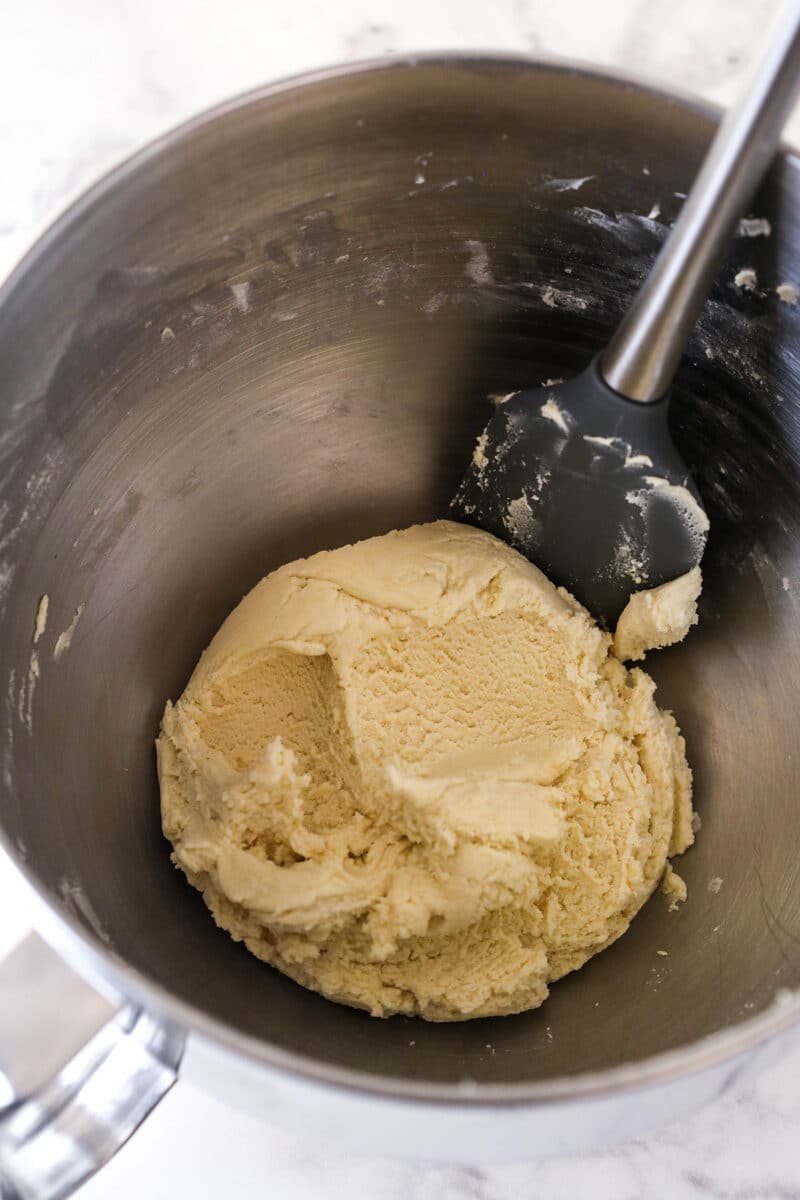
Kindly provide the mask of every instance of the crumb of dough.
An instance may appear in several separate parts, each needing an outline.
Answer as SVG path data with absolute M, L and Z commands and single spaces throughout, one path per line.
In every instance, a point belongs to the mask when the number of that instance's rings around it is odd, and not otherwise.
M 473 462 L 481 471 L 487 466 L 489 461 L 485 452 L 488 440 L 488 435 L 485 430 L 478 438 L 473 453 Z
M 40 597 L 35 616 L 33 639 L 33 645 L 36 645 L 45 632 L 47 624 L 49 605 L 49 595 L 46 593 Z
M 798 304 L 798 290 L 796 286 L 790 282 L 783 282 L 776 287 L 776 292 L 781 302 L 794 306 Z
M 734 285 L 744 290 L 751 291 L 757 287 L 757 276 L 756 271 L 752 268 L 743 268 L 734 276 Z
M 751 238 L 760 236 L 769 237 L 772 230 L 771 223 L 765 218 L 754 217 L 756 218 L 743 218 L 739 220 L 737 230 L 737 237 L 747 237 Z
M 446 521 L 404 530 L 287 564 L 258 583 L 225 622 L 202 657 L 181 699 L 166 707 L 157 746 L 164 832 L 173 844 L 173 859 L 203 896 L 217 923 L 259 957 L 311 989 L 379 1016 L 401 1013 L 442 1021 L 519 1012 L 542 1004 L 551 984 L 615 941 L 658 886 L 668 859 L 692 844 L 691 774 L 674 717 L 656 707 L 653 680 L 640 669 L 627 670 L 611 651 L 611 640 L 581 606 L 508 545 L 474 528 Z
M 72 640 L 85 607 L 82 602 L 74 611 L 72 620 L 67 628 L 61 632 L 56 640 L 53 652 L 53 658 L 56 662 L 71 648 Z
M 687 885 L 683 879 L 668 862 L 662 881 L 662 892 L 669 901 L 669 911 L 676 911 L 680 903 L 686 900 L 688 893 Z
M 666 647 L 682 640 L 697 621 L 697 601 L 702 588 L 702 575 L 699 567 L 695 567 L 681 577 L 655 588 L 634 593 L 619 618 L 614 636 L 614 652 L 621 661 L 633 661 L 643 659 L 648 650 Z

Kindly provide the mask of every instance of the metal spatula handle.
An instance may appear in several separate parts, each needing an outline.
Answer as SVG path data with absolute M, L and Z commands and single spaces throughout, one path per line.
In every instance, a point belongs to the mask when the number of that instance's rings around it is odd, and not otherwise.
M 767 42 L 767 50 L 751 75 L 740 101 L 727 113 L 673 229 L 651 271 L 601 358 L 600 369 L 607 383 L 620 395 L 646 404 L 662 398 L 668 390 L 737 218 L 744 212 L 776 150 L 785 121 L 800 90 L 800 0 L 792 0 L 779 14 Z

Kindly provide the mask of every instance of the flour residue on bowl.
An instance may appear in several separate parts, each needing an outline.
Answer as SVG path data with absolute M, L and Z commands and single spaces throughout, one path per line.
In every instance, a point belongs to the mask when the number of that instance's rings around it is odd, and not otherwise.
M 546 191 L 557 192 L 578 191 L 587 183 L 598 177 L 593 174 L 581 177 L 569 178 L 547 178 L 541 185 L 542 189 Z
M 585 311 L 589 305 L 588 300 L 574 292 L 551 285 L 543 286 L 531 283 L 526 283 L 521 285 L 532 291 L 538 291 L 541 300 L 547 307 L 564 309 L 568 311 Z
M 36 685 L 40 677 L 40 665 L 38 653 L 34 648 L 31 652 L 27 672 L 22 673 L 17 687 L 17 679 L 16 672 L 12 670 L 9 681 L 9 702 L 11 710 L 15 712 L 18 721 L 30 735 L 33 731 L 33 702 Z M 8 741 L 10 745 L 13 740 L 13 736 L 9 725 Z
M 466 183 L 473 183 L 475 178 L 471 175 L 464 175 L 466 176 L 453 178 L 438 186 L 438 191 L 441 192 L 447 191 L 458 187 Z
M 240 313 L 247 314 L 250 310 L 250 290 L 251 286 L 249 281 L 244 281 L 231 284 L 230 289 L 235 306 Z
M 35 687 L 40 677 L 40 670 L 39 659 L 37 651 L 34 648 L 31 652 L 29 664 L 27 694 L 25 699 L 24 722 L 27 731 L 32 734 L 33 730 L 33 703 Z
M 10 668 L 6 693 L 6 731 L 5 744 L 3 752 L 3 782 L 7 791 L 11 792 L 14 786 L 14 718 L 16 703 L 16 669 Z
M 3 608 L 12 584 L 15 571 L 15 566 L 6 559 L 3 559 L 0 563 L 0 611 Z
M 53 660 L 58 661 L 70 649 L 74 635 L 84 609 L 84 604 L 81 602 L 75 610 L 72 620 L 69 625 L 57 638 L 53 652 Z
M 54 477 L 56 468 L 60 463 L 60 450 L 49 450 L 43 456 L 41 464 L 25 481 L 24 500 L 18 512 L 14 515 L 8 502 L 0 502 L 0 552 L 6 552 L 17 542 L 30 520 L 38 514 L 40 504 L 47 494 Z M 15 571 L 15 564 L 5 555 L 0 562 L 0 609 L 1 611 Z M 13 443 L 8 445 L 0 444 L 0 463 L 6 458 L 5 451 L 13 452 Z
M 426 315 L 431 316 L 438 312 L 447 304 L 448 298 L 447 293 L 443 291 L 439 291 L 432 294 L 422 305 L 422 312 Z
M 49 605 L 49 597 L 46 592 L 40 598 L 35 615 L 33 641 L 34 647 L 43 635 L 46 629 Z
M 495 282 L 490 263 L 488 251 L 484 243 L 474 239 L 464 241 L 464 248 L 469 252 L 469 259 L 464 269 L 464 274 L 474 283 L 480 286 L 491 285 Z
M 107 946 L 113 947 L 112 939 L 81 885 L 70 880 L 65 875 L 58 880 L 57 890 L 67 911 L 76 918 Z
M 35 614 L 31 650 L 27 678 L 21 681 L 18 699 L 18 714 L 20 721 L 25 727 L 30 735 L 33 731 L 33 703 L 36 686 L 41 674 L 41 669 L 38 651 L 36 647 L 46 630 L 49 605 L 49 597 L 47 592 L 40 597 Z

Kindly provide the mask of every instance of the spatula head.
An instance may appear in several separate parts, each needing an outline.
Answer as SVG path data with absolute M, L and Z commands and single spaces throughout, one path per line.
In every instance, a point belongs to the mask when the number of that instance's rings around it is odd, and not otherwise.
M 561 385 L 517 392 L 504 399 L 476 443 L 471 462 L 450 508 L 453 518 L 482 528 L 509 542 L 543 570 L 552 581 L 567 588 L 604 625 L 612 629 L 632 593 L 673 580 L 700 563 L 708 532 L 708 519 L 689 472 L 673 442 L 667 424 L 667 398 L 650 405 L 629 401 L 608 388 L 595 361 L 581 375 Z

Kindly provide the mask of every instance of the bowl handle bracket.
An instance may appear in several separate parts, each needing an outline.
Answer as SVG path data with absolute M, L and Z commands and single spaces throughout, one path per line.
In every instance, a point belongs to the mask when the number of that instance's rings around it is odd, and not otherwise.
M 185 1035 L 129 1003 L 116 1008 L 72 970 L 37 934 L 30 934 L 0 964 L 0 1197 L 4 1200 L 57 1200 L 70 1195 L 115 1153 L 176 1081 Z

